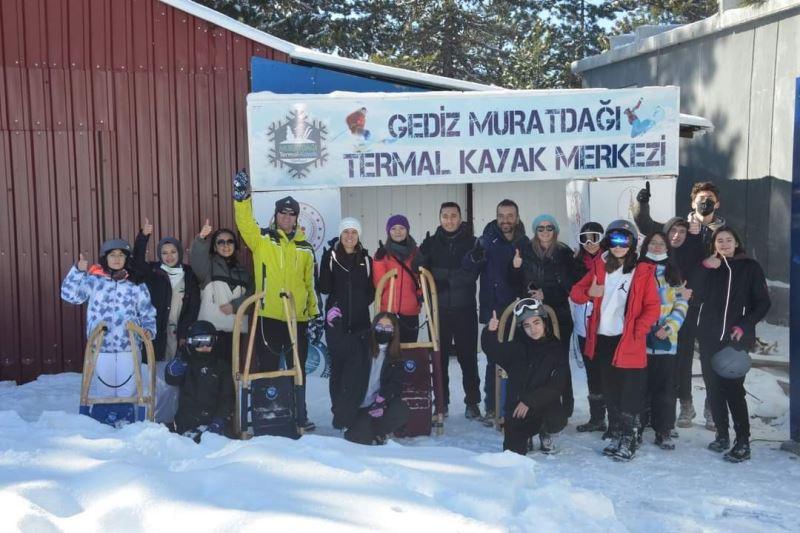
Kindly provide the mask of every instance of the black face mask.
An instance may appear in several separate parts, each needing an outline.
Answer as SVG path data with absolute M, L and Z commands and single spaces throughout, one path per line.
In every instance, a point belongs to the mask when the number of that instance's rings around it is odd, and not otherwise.
M 393 337 L 393 333 L 385 331 L 374 331 L 374 333 L 377 344 L 381 345 L 382 344 L 389 344 Z
M 707 216 L 713 213 L 715 209 L 715 202 L 712 198 L 708 198 L 701 203 L 698 207 L 698 212 L 703 216 Z

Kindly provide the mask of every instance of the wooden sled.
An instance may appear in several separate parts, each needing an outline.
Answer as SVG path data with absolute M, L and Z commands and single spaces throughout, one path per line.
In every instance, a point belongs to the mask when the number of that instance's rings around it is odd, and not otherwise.
M 96 405 L 109 405 L 131 403 L 134 407 L 134 417 L 136 421 L 153 421 L 155 416 L 156 374 L 156 368 L 153 344 L 147 335 L 144 329 L 132 322 L 128 322 L 127 327 L 131 348 L 131 355 L 133 359 L 133 375 L 136 385 L 136 395 L 127 397 L 90 397 L 89 393 L 92 380 L 95 374 L 97 361 L 107 328 L 105 321 L 101 321 L 94 329 L 88 338 L 84 354 L 84 359 L 79 410 L 80 414 L 91 416 L 92 407 Z M 147 359 L 149 384 L 148 394 L 144 395 L 144 390 L 141 369 L 141 355 L 137 337 L 143 342 Z
M 495 380 L 495 414 L 494 425 L 496 430 L 502 431 L 504 420 L 505 398 L 506 382 L 508 377 L 505 371 L 500 365 L 496 365 Z M 519 298 L 506 307 L 500 318 L 497 332 L 498 342 L 500 343 L 513 341 L 515 333 L 517 329 L 516 318 L 513 314 L 513 309 L 520 300 Z M 546 304 L 542 304 L 542 306 L 548 314 L 552 325 L 554 335 L 556 339 L 560 339 L 560 330 L 556 315 L 553 309 Z M 509 317 L 511 317 L 511 321 L 508 329 L 507 338 L 504 339 Z
M 297 340 L 297 326 L 295 302 L 292 293 L 284 290 L 280 293 L 292 348 L 293 369 L 251 373 L 253 358 L 253 351 L 256 335 L 260 335 L 257 312 L 264 296 L 263 292 L 249 297 L 240 305 L 235 318 L 232 345 L 232 367 L 235 395 L 234 432 L 243 439 L 248 439 L 254 436 L 267 435 L 282 436 L 295 439 L 301 438 L 303 431 L 296 422 L 299 388 L 303 387 L 303 376 L 300 364 Z M 244 365 L 240 366 L 240 344 L 242 324 L 249 306 L 253 306 Z
M 409 419 L 404 429 L 394 433 L 399 437 L 410 437 L 430 434 L 435 426 L 437 435 L 441 435 L 444 430 L 444 410 L 442 364 L 439 337 L 438 297 L 434 278 L 427 269 L 420 267 L 420 285 L 422 292 L 429 340 L 410 343 L 402 343 L 401 347 L 406 375 L 401 398 L 409 408 Z M 395 297 L 395 283 L 398 273 L 397 269 L 391 269 L 380 279 L 376 288 L 374 310 L 376 314 L 383 311 L 381 305 L 383 293 L 388 282 L 387 310 L 392 310 Z

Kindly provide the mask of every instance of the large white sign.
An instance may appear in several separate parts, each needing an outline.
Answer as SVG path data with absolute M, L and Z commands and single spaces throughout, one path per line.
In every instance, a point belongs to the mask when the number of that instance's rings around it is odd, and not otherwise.
M 279 190 L 329 187 L 511 181 L 661 175 L 678 174 L 679 90 L 676 86 L 642 88 L 545 91 L 438 92 L 393 94 L 375 93 L 332 93 L 328 95 L 278 95 L 271 93 L 248 94 L 248 117 L 250 168 L 254 190 Z

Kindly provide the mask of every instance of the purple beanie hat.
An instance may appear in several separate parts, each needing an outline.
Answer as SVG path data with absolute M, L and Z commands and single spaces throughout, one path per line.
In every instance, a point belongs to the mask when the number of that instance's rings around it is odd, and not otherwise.
M 386 224 L 386 231 L 388 235 L 390 230 L 394 225 L 401 225 L 405 227 L 410 232 L 410 224 L 408 220 L 404 215 L 400 214 L 396 214 L 389 217 Z

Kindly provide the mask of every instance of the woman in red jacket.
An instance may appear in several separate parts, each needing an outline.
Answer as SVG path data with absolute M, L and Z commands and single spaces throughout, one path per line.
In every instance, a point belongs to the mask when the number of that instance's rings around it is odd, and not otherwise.
M 389 283 L 385 285 L 383 295 L 380 304 L 380 310 L 398 314 L 400 330 L 400 343 L 416 342 L 419 328 L 420 298 L 421 294 L 418 274 L 412 268 L 412 262 L 417 253 L 417 244 L 409 234 L 410 224 L 405 216 L 398 214 L 390 217 L 386 223 L 387 241 L 385 247 L 381 242 L 374 256 L 373 267 L 373 282 L 376 287 L 383 275 L 392 269 L 397 269 L 398 275 L 396 280 L 392 306 L 389 309 Z
M 655 281 L 655 266 L 647 263 L 637 264 L 636 243 L 639 235 L 634 225 L 626 220 L 616 220 L 607 227 L 603 243 L 604 252 L 595 259 L 590 270 L 573 288 L 570 294 L 572 301 L 579 305 L 592 301 L 593 311 L 586 325 L 585 355 L 600 365 L 603 371 L 603 394 L 606 399 L 609 418 L 608 434 L 612 441 L 603 451 L 604 454 L 625 461 L 633 458 L 637 441 L 638 418 L 644 399 L 647 376 L 646 336 L 659 317 L 660 303 Z

